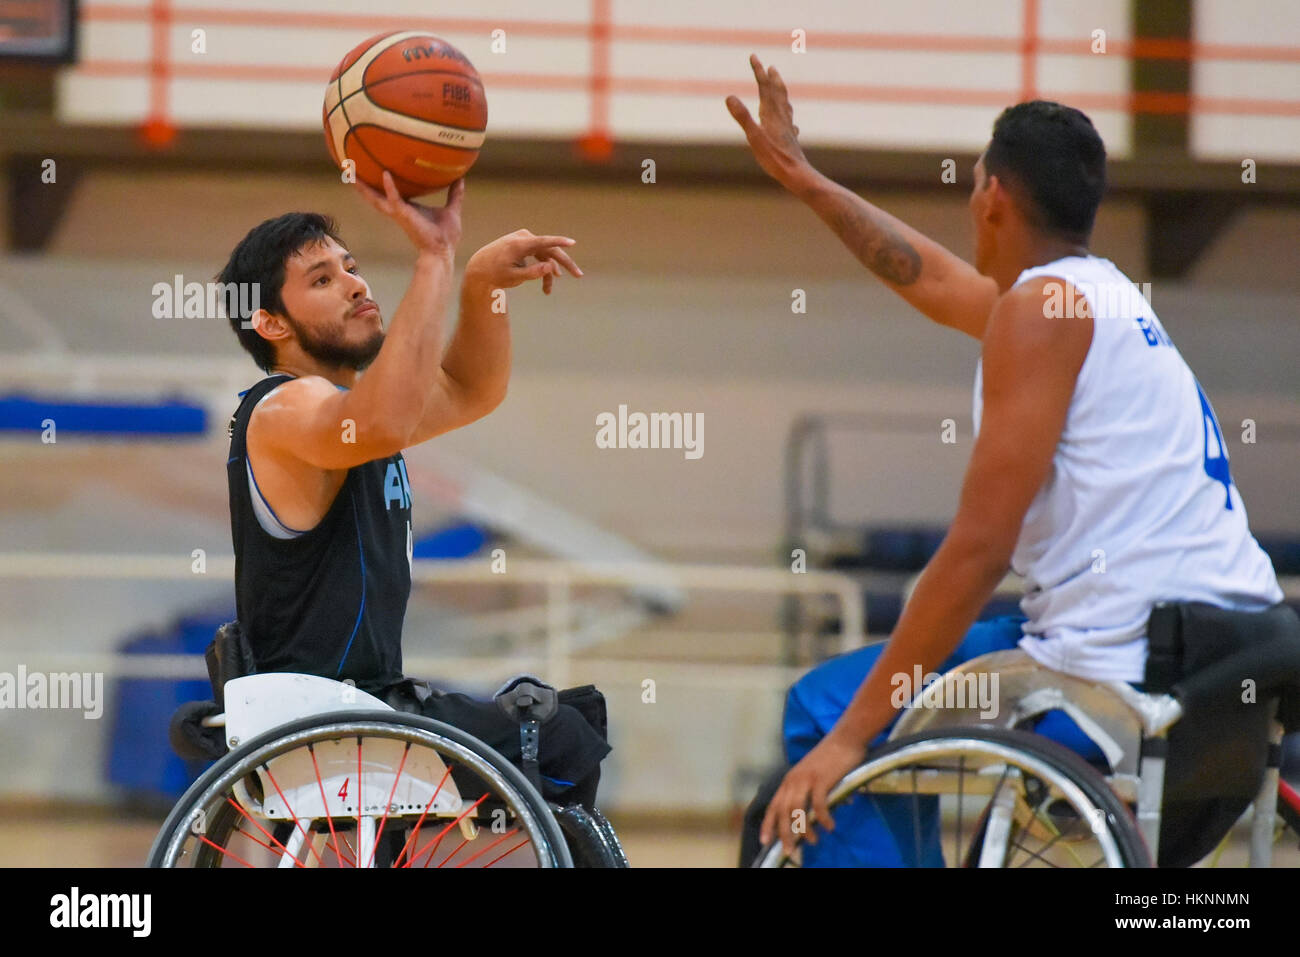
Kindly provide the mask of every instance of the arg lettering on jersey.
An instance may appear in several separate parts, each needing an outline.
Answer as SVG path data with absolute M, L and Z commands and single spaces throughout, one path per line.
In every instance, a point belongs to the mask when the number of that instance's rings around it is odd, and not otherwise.
M 409 509 L 411 505 L 411 491 L 404 460 L 397 460 L 388 464 L 384 482 L 385 508 L 390 510 L 395 506 L 400 509 Z

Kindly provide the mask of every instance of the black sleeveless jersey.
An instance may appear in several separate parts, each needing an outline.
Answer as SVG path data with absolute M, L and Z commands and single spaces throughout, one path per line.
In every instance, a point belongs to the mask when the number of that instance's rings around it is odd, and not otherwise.
M 411 497 L 404 459 L 400 453 L 352 467 L 329 509 L 317 525 L 294 538 L 280 539 L 266 532 L 254 511 L 246 455 L 246 430 L 254 407 L 263 396 L 293 376 L 281 374 L 264 379 L 246 391 L 228 427 L 231 441 L 227 465 L 235 571 L 237 616 L 250 643 L 258 671 L 307 673 L 338 680 L 352 679 L 363 691 L 374 692 L 402 679 L 401 632 L 410 589 Z

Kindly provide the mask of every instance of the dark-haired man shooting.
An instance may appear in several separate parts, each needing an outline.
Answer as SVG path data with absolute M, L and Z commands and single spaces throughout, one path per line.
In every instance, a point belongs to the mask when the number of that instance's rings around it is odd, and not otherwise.
M 228 469 L 238 617 L 259 671 L 305 673 L 353 683 L 363 690 L 464 729 L 512 759 L 520 755 L 519 731 L 494 704 L 455 694 L 419 694 L 402 673 L 401 635 L 411 581 L 411 491 L 401 450 L 473 422 L 497 408 L 507 393 L 512 346 L 505 290 L 539 278 L 547 294 L 560 271 L 583 275 L 567 251 L 573 239 L 518 230 L 481 247 L 466 263 L 461 285 L 459 322 L 449 343 L 444 345 L 445 313 L 461 231 L 462 179 L 450 187 L 445 207 L 429 208 L 402 200 L 385 172 L 385 195 L 358 182 L 366 201 L 401 227 L 415 248 L 414 276 L 386 331 L 378 304 L 331 220 L 313 213 L 289 213 L 258 225 L 236 246 L 219 278 L 224 284 L 256 284 L 261 307 L 251 316 L 230 315 L 241 344 L 268 375 L 245 392 L 232 421 Z M 607 745 L 577 710 L 565 703 L 540 736 L 540 770 L 546 792 L 590 805 Z
M 769 803 L 761 838 L 793 843 L 797 812 L 810 806 L 818 822 L 832 827 L 826 793 L 894 723 L 894 676 L 939 673 L 980 653 L 1018 646 L 1045 667 L 1095 680 L 1144 681 L 1146 624 L 1157 599 L 1199 601 L 1242 611 L 1260 611 L 1283 599 L 1271 562 L 1252 537 L 1210 403 L 1148 303 L 1112 262 L 1091 255 L 1087 245 L 1105 185 L 1105 147 L 1089 119 L 1075 108 L 1038 100 L 1005 109 L 975 170 L 969 205 L 976 240 L 973 266 L 815 170 L 801 151 L 786 88 L 778 72 L 752 59 L 761 102 L 757 124 L 737 96 L 726 100 L 762 169 L 811 207 L 880 280 L 930 319 L 982 341 L 973 408 L 976 436 L 956 515 L 940 548 L 925 567 L 888 643 L 828 661 L 794 686 L 786 705 L 787 748 L 794 765 Z M 1021 615 L 971 625 L 1010 567 L 1027 580 Z M 896 848 L 879 846 L 830 856 L 805 847 L 804 862 L 901 864 Z M 1086 753 L 1091 743 L 1067 720 L 1057 738 Z M 1104 556 L 1105 573 L 1095 574 L 1098 554 Z

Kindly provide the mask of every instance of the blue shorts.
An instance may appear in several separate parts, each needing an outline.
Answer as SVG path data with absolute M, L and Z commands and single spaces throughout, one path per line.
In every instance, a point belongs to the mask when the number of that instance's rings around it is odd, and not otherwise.
M 836 830 L 819 834 L 817 844 L 803 845 L 803 866 L 881 867 L 945 866 L 939 846 L 937 797 L 923 798 L 931 806 L 922 820 L 921 860 L 916 860 L 916 837 L 912 798 L 875 797 L 869 801 L 858 797 L 835 811 Z M 789 689 L 783 722 L 783 736 L 787 759 L 793 765 L 807 754 L 842 715 L 885 646 L 884 642 L 834 658 L 814 668 Z M 1025 616 L 1012 615 L 976 622 L 949 658 L 936 670 L 941 674 L 984 653 L 1017 648 Z M 1039 718 L 1032 730 L 1069 748 L 1089 761 L 1104 762 L 1102 752 L 1064 712 L 1052 711 Z M 893 721 L 870 744 L 876 748 L 888 738 Z

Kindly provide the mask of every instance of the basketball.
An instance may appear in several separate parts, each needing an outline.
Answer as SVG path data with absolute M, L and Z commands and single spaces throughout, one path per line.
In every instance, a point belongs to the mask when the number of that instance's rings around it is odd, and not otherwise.
M 352 159 L 358 179 L 383 192 L 382 171 L 388 169 L 401 196 L 408 198 L 443 188 L 465 174 L 476 160 L 485 137 L 488 106 L 480 76 L 470 61 L 450 43 L 422 31 L 397 31 L 374 36 L 357 45 L 342 59 L 329 80 L 323 106 L 324 131 L 330 155 L 339 168 Z

